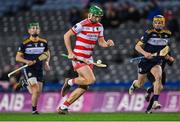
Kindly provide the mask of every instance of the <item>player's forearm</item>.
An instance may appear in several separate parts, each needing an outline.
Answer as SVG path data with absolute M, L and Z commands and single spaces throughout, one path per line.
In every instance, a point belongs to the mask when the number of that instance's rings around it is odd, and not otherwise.
M 27 60 L 22 57 L 18 55 L 16 57 L 16 61 L 21 63 L 25 63 L 25 64 L 29 61 Z
M 143 55 L 145 55 L 146 51 L 144 51 L 144 50 L 140 45 L 136 45 L 135 48 L 135 50 L 139 53 Z
M 46 62 L 50 62 L 50 51 L 48 51 L 48 59 L 47 57 Z
M 71 47 L 71 43 L 70 36 L 69 36 L 65 34 L 64 37 L 64 42 L 67 50 L 69 54 L 73 52 Z
M 100 38 L 98 42 L 99 42 L 99 46 L 107 48 L 105 47 L 109 47 L 108 43 L 106 42 L 104 38 Z
M 101 43 L 98 44 L 102 47 L 105 47 L 103 48 L 109 47 L 107 42 L 105 41 Z

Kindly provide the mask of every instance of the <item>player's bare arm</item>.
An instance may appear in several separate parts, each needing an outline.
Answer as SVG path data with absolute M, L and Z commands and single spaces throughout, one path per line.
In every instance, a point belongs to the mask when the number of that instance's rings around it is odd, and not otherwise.
M 35 62 L 33 61 L 27 60 L 23 58 L 23 54 L 19 52 L 16 54 L 16 61 L 18 62 L 27 64 L 29 66 L 33 65 Z
M 70 40 L 71 36 L 74 36 L 75 35 L 71 29 L 65 33 L 64 36 L 64 41 L 66 48 L 68 52 L 68 58 L 72 59 L 76 57 L 75 56 L 73 53 L 71 45 L 71 38 Z
M 150 59 L 152 58 L 152 54 L 148 52 L 147 52 L 142 48 L 143 44 L 140 40 L 136 45 L 135 48 L 136 51 L 145 56 L 145 58 Z
M 105 41 L 104 37 L 100 37 L 98 41 L 99 45 L 102 47 L 109 47 L 114 46 L 114 44 L 113 40 L 110 40 L 110 39 L 107 41 Z
M 50 60 L 50 51 L 48 51 L 48 55 L 49 55 L 45 62 L 44 67 L 46 71 L 49 71 L 51 69 L 49 64 Z

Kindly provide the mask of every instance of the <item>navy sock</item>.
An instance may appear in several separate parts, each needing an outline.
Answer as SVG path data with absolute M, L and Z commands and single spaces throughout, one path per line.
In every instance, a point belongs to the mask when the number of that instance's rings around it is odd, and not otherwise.
M 149 111 L 152 107 L 154 100 L 154 98 L 152 97 L 149 104 L 147 108 L 147 111 Z
M 150 93 L 152 93 L 154 90 L 153 86 L 149 88 L 148 88 L 147 92 Z
M 139 88 L 137 86 L 136 87 L 134 83 L 133 85 L 134 89 L 135 89 Z
M 159 95 L 154 95 L 153 97 L 154 101 L 158 101 Z
M 36 111 L 37 110 L 37 106 L 32 106 L 32 111 Z

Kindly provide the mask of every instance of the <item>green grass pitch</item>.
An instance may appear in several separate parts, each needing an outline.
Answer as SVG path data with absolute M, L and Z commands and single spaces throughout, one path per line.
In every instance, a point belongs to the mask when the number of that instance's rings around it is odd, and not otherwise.
M 130 113 L 71 113 L 67 115 L 59 115 L 56 113 L 42 113 L 39 115 L 31 115 L 31 113 L 0 113 L 0 121 L 172 121 L 180 121 L 180 113 L 155 113 L 151 114 L 139 113 L 132 112 Z

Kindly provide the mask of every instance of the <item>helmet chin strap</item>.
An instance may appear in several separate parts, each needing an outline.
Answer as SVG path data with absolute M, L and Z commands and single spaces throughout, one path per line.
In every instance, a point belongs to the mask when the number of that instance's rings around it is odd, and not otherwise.
M 34 37 L 38 37 L 38 34 L 36 33 L 31 35 Z

